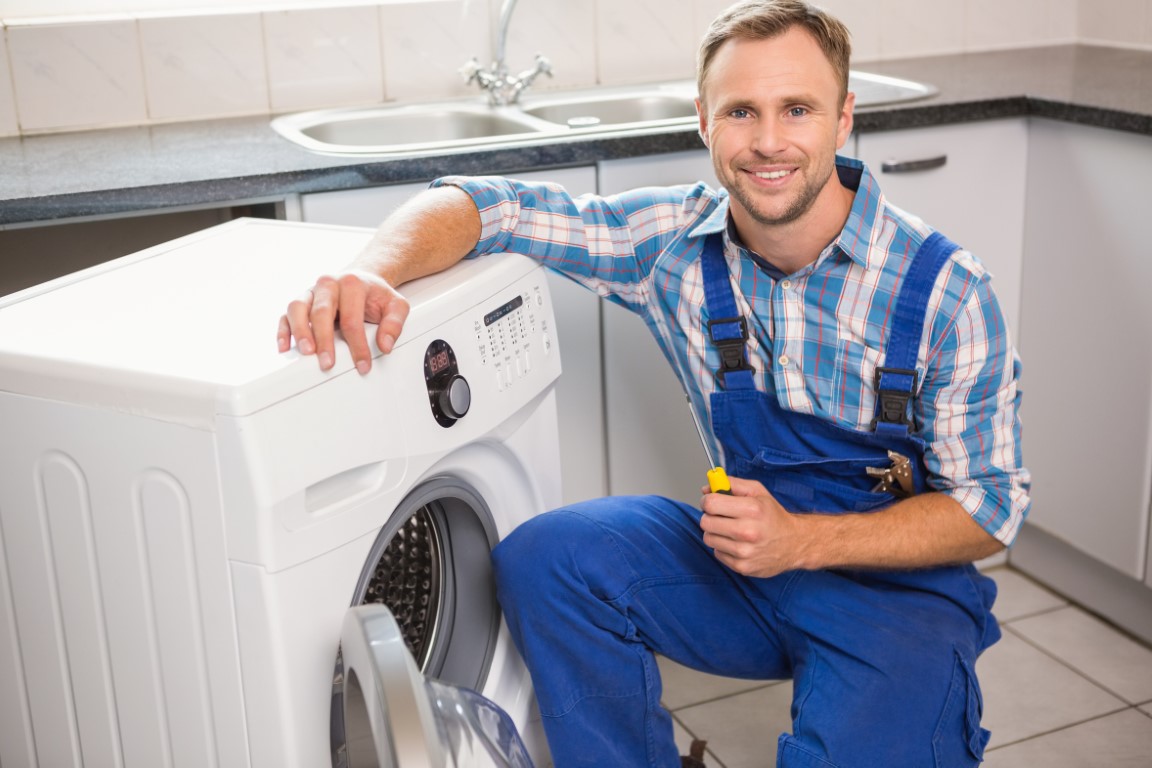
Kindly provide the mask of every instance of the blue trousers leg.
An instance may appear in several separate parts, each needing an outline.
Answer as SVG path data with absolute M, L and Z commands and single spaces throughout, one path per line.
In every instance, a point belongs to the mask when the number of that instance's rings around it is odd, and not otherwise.
M 499 597 L 511 632 L 531 671 L 556 768 L 575 766 L 680 766 L 668 713 L 660 706 L 661 687 L 653 650 L 696 668 L 755 678 L 782 678 L 788 675 L 769 627 L 732 583 L 730 574 L 701 542 L 698 510 L 656 497 L 617 497 L 590 502 L 537 517 L 521 525 L 495 549 L 494 558 Z M 742 621 L 744 628 L 730 632 L 732 621 Z
M 498 593 L 511 633 L 531 672 L 556 768 L 591 766 L 679 767 L 669 714 L 660 706 L 661 686 L 653 651 L 692 668 L 726 676 L 768 680 L 794 677 L 793 734 L 782 735 L 778 760 L 781 767 L 902 768 L 973 766 L 987 736 L 979 728 L 979 693 L 971 669 L 988 633 L 981 621 L 991 600 L 965 572 L 953 569 L 910 576 L 821 572 L 794 572 L 771 579 L 745 579 L 725 568 L 701 542 L 698 509 L 659 497 L 615 497 L 576 505 L 528 520 L 496 547 L 494 559 Z

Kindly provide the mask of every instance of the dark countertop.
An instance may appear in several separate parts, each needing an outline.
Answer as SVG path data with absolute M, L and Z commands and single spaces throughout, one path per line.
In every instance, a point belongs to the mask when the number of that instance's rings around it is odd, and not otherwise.
M 599 161 L 703 148 L 693 127 L 640 136 L 608 137 L 416 158 L 356 158 L 323 156 L 303 150 L 272 132 L 267 115 L 242 118 L 0 139 L 0 225 L 88 216 L 281 198 L 293 194 L 426 180 L 445 174 L 512 173 L 529 169 L 586 165 Z M 1034 116 L 1152 135 L 1152 52 L 1071 45 L 996 52 L 952 55 L 861 64 L 858 69 L 932 83 L 940 92 L 928 100 L 857 110 L 856 129 L 862 132 L 908 128 L 1000 118 Z

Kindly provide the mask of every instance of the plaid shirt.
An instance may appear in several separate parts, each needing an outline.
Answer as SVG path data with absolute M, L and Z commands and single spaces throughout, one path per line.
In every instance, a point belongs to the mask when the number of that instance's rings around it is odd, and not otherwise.
M 496 178 L 448 177 L 434 183 L 457 185 L 473 196 L 483 219 L 482 237 L 472 255 L 505 250 L 528 255 L 642 316 L 687 389 L 702 423 L 710 423 L 709 395 L 718 388 L 719 352 L 708 340 L 699 257 L 707 235 L 721 231 L 738 308 L 749 321 L 748 357 L 760 390 L 775 394 L 783 408 L 820 417 L 854 430 L 868 430 L 875 413 L 874 370 L 883 360 L 896 293 L 913 254 L 932 230 L 918 219 L 887 203 L 871 173 L 857 160 L 837 158 L 840 182 L 857 193 L 844 229 L 813 263 L 791 275 L 782 276 L 737 242 L 728 224 L 728 193 L 697 185 L 640 189 L 613 196 L 572 198 L 561 187 Z M 927 443 L 928 484 L 958 501 L 986 531 L 1010 545 L 1030 507 L 1030 478 L 1021 461 L 1018 380 L 1021 366 L 984 266 L 962 249 L 945 264 L 931 294 L 917 362 L 921 384 L 914 411 L 915 433 Z

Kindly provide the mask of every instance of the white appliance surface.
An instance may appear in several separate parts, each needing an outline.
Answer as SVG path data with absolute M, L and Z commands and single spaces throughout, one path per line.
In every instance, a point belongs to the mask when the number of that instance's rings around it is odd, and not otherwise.
M 369 375 L 358 375 L 341 341 L 334 370 L 321 373 L 314 358 L 276 351 L 275 331 L 278 315 L 321 273 L 338 271 L 372 235 L 364 229 L 240 219 L 0 300 L 0 766 L 320 766 L 328 764 L 333 664 L 344 614 L 378 535 L 404 500 L 432 482 L 463 484 L 483 500 L 495 540 L 529 517 L 560 504 L 554 383 L 561 370 L 544 270 L 524 257 L 506 254 L 474 260 L 402 288 L 413 308 L 394 353 L 377 357 Z M 501 624 L 481 692 L 506 710 L 529 737 L 533 704 L 526 672 Z M 431 351 L 448 344 L 471 389 L 471 409 L 448 427 L 435 420 L 425 379 Z

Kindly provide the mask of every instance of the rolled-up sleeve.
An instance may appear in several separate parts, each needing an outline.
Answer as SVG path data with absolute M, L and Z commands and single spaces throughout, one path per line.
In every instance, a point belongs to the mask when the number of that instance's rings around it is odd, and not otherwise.
M 958 292 L 962 298 L 937 318 L 944 331 L 934 338 L 934 345 L 929 351 L 928 372 L 921 395 L 923 435 L 928 444 L 925 456 L 930 485 L 954 498 L 986 532 L 1007 546 L 1013 542 L 1030 508 L 1030 475 L 1022 464 L 1021 423 L 1019 419 L 1021 362 L 1012 345 L 1006 321 L 986 274 L 975 275 L 953 272 L 953 285 L 966 284 Z

